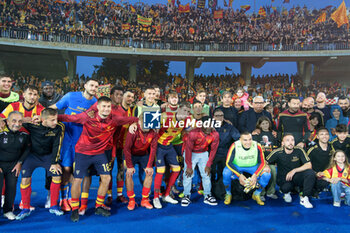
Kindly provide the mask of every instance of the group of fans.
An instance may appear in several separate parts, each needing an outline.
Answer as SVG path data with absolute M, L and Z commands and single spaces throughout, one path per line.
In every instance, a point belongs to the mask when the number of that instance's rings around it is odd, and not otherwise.
M 349 98 L 340 95 L 337 104 L 330 106 L 326 104 L 326 95 L 320 91 L 315 98 L 307 97 L 301 102 L 299 97 L 291 95 L 275 119 L 272 107 L 259 94 L 249 101 L 248 94 L 240 87 L 235 92 L 223 91 L 220 96 L 222 104 L 212 110 L 207 103 L 207 92 L 199 89 L 192 100 L 180 102 L 176 90 L 170 90 L 164 100 L 160 99 L 160 90 L 158 86 L 145 87 L 142 100 L 135 101 L 135 92 L 115 85 L 110 91 L 110 97 L 104 96 L 96 98 L 99 82 L 93 79 L 86 80 L 83 91 L 66 93 L 63 97 L 54 92 L 54 84 L 48 81 L 41 84 L 42 95 L 37 87 L 29 85 L 23 89 L 23 101 L 19 101 L 20 96 L 12 91 L 13 79 L 4 73 L 0 77 L 0 186 L 3 192 L 2 204 L 4 216 L 11 220 L 21 220 L 29 215 L 34 208 L 30 205 L 32 172 L 38 167 L 46 168 L 46 187 L 49 191 L 45 207 L 49 208 L 49 212 L 59 216 L 71 210 L 71 221 L 76 222 L 86 213 L 92 175 L 99 175 L 100 180 L 95 207 L 95 214 L 109 217 L 112 200 L 112 170 L 116 162 L 117 202 L 127 203 L 128 210 L 134 210 L 137 205 L 134 190 L 135 165 L 139 165 L 139 179 L 143 185 L 141 207 L 161 209 L 164 202 L 176 205 L 180 202 L 185 207 L 191 204 L 194 177 L 199 177 L 198 192 L 204 196 L 204 203 L 213 206 L 218 204 L 217 199 L 224 200 L 224 204 L 229 205 L 236 196 L 253 198 L 259 205 L 264 205 L 267 198 L 277 199 L 276 183 L 286 203 L 292 202 L 292 194 L 299 193 L 300 204 L 307 208 L 313 208 L 309 197 L 315 197 L 330 186 L 334 197 L 333 205 L 340 208 L 341 198 L 345 192 L 346 204 L 350 204 L 349 170 L 350 140 L 348 134 Z M 17 180 L 20 173 L 21 211 L 17 216 L 13 213 Z M 160 128 L 154 129 L 146 127 L 145 113 L 152 113 L 155 118 L 160 117 Z M 127 198 L 122 195 L 125 181 Z M 183 185 L 183 193 L 177 189 Z M 154 179 L 154 188 L 150 190 Z M 153 201 L 149 199 L 153 192 Z
M 262 6 L 264 13 L 255 14 L 245 9 L 234 9 L 230 8 L 216 9 L 220 16 L 215 16 L 215 9 L 207 8 L 203 9 L 192 6 L 185 11 L 180 10 L 180 1 L 171 7 L 164 4 L 156 4 L 148 5 L 139 3 L 132 5 L 127 3 L 117 4 L 113 1 L 59 1 L 33 0 L 29 2 L 20 0 L 16 1 L 5 0 L 0 2 L 0 37 L 20 38 L 20 32 L 28 32 L 23 39 L 36 40 L 44 40 L 51 41 L 54 36 L 58 36 L 57 41 L 63 41 L 73 43 L 91 43 L 87 38 L 95 39 L 100 38 L 104 45 L 130 46 L 138 48 L 143 48 L 145 41 L 154 43 L 154 48 L 160 48 L 160 42 L 201 43 L 228 43 L 236 49 L 257 50 L 257 45 L 264 43 L 269 46 L 268 50 L 289 50 L 302 49 L 315 44 L 317 49 L 335 49 L 335 44 L 341 44 L 347 46 L 348 40 L 345 27 L 337 28 L 337 24 L 329 17 L 334 10 L 332 6 L 321 9 L 313 9 L 297 6 L 288 10 L 283 7 Z M 324 20 L 320 22 L 314 22 L 324 13 Z M 250 45 L 243 48 L 239 47 L 246 44 Z M 15 32 L 9 34 L 9 29 Z M 115 41 L 124 41 L 122 44 Z

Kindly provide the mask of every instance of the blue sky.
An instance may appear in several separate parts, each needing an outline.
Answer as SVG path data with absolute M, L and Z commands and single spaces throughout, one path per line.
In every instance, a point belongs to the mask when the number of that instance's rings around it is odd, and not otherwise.
M 251 5 L 251 9 L 247 13 L 254 13 L 254 1 L 255 3 L 255 11 L 257 11 L 261 6 L 270 5 L 282 8 L 283 7 L 289 9 L 295 6 L 299 6 L 303 7 L 305 4 L 309 9 L 317 8 L 315 9 L 323 8 L 329 5 L 338 7 L 341 4 L 342 0 L 290 0 L 290 4 L 283 4 L 283 0 L 275 0 L 272 4 L 271 0 L 233 0 L 233 7 L 235 9 L 240 8 L 241 5 Z M 275 62 L 273 63 L 266 63 L 262 68 L 258 69 L 253 68 L 252 73 L 253 75 L 257 75 L 281 73 L 293 74 L 297 72 L 297 67 L 295 62 Z M 195 74 L 200 74 L 211 75 L 212 73 L 217 74 L 226 74 L 225 67 L 226 66 L 232 69 L 234 73 L 240 73 L 240 63 L 203 63 L 201 67 L 195 70 Z M 94 65 L 98 65 L 102 63 L 102 58 L 86 57 L 78 57 L 77 62 L 77 73 L 91 76 L 94 70 Z M 185 62 L 170 62 L 169 73 L 185 74 Z M 143 0 L 142 2 L 149 4 L 161 3 L 166 4 L 167 0 Z M 180 0 L 181 4 L 186 4 L 192 1 L 190 0 Z M 218 0 L 218 5 L 222 7 L 224 0 Z M 350 8 L 350 0 L 345 0 L 346 5 Z M 131 0 L 130 0 L 129 3 L 140 2 Z M 230 0 L 226 0 L 227 3 Z

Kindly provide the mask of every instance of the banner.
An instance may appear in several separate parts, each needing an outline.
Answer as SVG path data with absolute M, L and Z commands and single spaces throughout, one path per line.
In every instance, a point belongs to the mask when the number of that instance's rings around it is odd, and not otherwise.
M 197 8 L 204 9 L 205 8 L 206 0 L 198 0 L 198 3 Z
M 151 27 L 154 28 L 156 31 L 156 35 L 160 35 L 161 29 L 161 25 L 160 24 L 156 26 L 154 25 Z
M 137 15 L 137 22 L 142 25 L 145 26 L 150 26 L 152 23 L 152 18 L 149 18 L 143 17 L 139 15 Z
M 105 96 L 110 97 L 111 85 L 112 84 L 107 84 L 109 85 L 100 85 L 98 88 L 98 90 L 96 94 L 96 97 L 99 98 L 102 96 Z
M 178 9 L 179 13 L 189 13 L 190 11 L 190 6 L 188 2 L 186 5 L 179 5 Z
M 130 24 L 128 23 L 124 24 L 122 24 L 122 30 L 129 30 L 130 28 Z
M 218 10 L 214 11 L 214 19 L 222 19 L 223 17 L 223 10 Z
M 326 20 L 326 12 L 323 12 L 315 22 L 315 24 L 325 22 Z

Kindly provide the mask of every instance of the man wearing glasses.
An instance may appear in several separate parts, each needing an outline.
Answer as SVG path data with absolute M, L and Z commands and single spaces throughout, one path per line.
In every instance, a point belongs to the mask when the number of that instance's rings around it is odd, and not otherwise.
M 240 133 L 241 132 L 250 132 L 252 133 L 255 129 L 256 124 L 258 120 L 261 116 L 265 116 L 268 117 L 271 122 L 273 122 L 272 119 L 271 114 L 265 110 L 264 111 L 265 103 L 264 98 L 261 96 L 255 96 L 253 100 L 252 106 L 253 107 L 248 110 L 244 112 L 243 112 L 239 120 L 239 125 L 238 125 Z
M 240 134 L 236 127 L 224 121 L 224 113 L 221 109 L 217 108 L 214 112 L 213 116 L 215 121 L 221 122 L 220 127 L 215 127 L 215 129 L 219 134 L 219 145 L 214 159 L 211 168 L 211 172 L 212 194 L 218 199 L 224 199 L 226 193 L 224 184 L 223 183 L 223 171 L 226 165 L 226 158 L 229 148 L 233 142 L 238 140 L 240 138 Z

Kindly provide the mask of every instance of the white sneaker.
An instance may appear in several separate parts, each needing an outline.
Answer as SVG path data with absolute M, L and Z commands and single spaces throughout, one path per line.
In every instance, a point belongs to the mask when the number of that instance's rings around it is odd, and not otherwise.
M 1 207 L 2 209 L 5 201 L 5 195 L 1 195 Z
M 46 209 L 51 207 L 50 192 L 49 192 L 46 199 L 45 206 Z
M 268 197 L 272 199 L 276 199 L 274 200 L 278 199 L 278 196 L 276 194 L 267 194 L 267 198 Z
M 14 213 L 10 211 L 10 212 L 5 213 L 3 216 L 9 220 L 15 220 L 16 218 L 17 217 L 13 214 Z
M 304 206 L 306 208 L 313 208 L 313 205 L 309 202 L 309 198 L 306 196 L 304 197 L 300 197 L 300 204 Z
M 169 195 L 167 197 L 166 195 L 163 199 L 164 202 L 167 202 L 173 204 L 178 204 L 178 201 L 174 199 Z
M 333 206 L 336 207 L 340 207 L 341 205 L 341 203 L 339 202 L 335 202 L 334 200 Z
M 162 205 L 159 198 L 155 198 L 154 200 L 153 198 L 153 206 L 157 209 L 161 209 L 162 207 Z
M 285 194 L 284 194 L 283 198 L 286 203 L 291 203 L 292 202 L 292 198 L 290 194 L 290 192 Z

